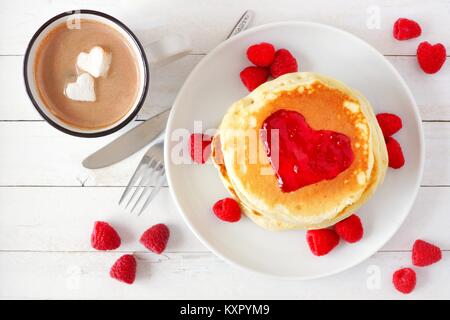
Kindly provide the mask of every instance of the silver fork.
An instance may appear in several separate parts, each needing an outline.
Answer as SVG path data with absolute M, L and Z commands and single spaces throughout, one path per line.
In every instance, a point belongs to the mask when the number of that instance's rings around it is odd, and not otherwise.
M 137 208 L 139 204 L 145 201 L 138 213 L 139 217 L 159 191 L 165 179 L 164 154 L 164 143 L 163 140 L 150 147 L 141 160 L 119 201 L 119 205 L 124 201 L 127 196 L 134 187 L 134 191 L 128 201 L 125 207 L 126 208 L 133 203 L 133 200 L 137 199 L 131 209 L 131 213 Z M 150 188 L 154 182 L 154 188 L 149 192 Z M 135 188 L 134 185 L 139 182 L 139 183 Z
M 126 204 L 126 208 L 138 197 L 131 210 L 131 213 L 146 196 L 153 182 L 155 182 L 155 186 L 146 199 L 138 214 L 140 216 L 159 191 L 165 179 L 164 156 L 164 143 L 162 141 L 149 148 L 136 169 L 119 201 L 119 205 L 122 203 L 136 183 L 139 181 L 139 185 L 135 187 L 134 192 Z M 246 10 L 228 36 L 227 39 L 247 29 L 252 22 L 255 13 L 251 10 Z

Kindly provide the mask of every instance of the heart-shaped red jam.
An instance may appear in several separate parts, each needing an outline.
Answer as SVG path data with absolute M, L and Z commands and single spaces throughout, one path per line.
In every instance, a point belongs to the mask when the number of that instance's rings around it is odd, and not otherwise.
M 267 154 L 277 177 L 280 188 L 284 192 L 291 192 L 303 187 L 320 181 L 333 179 L 351 165 L 354 159 L 350 138 L 344 134 L 328 130 L 316 130 L 312 129 L 301 114 L 295 111 L 279 110 L 272 114 L 264 121 L 261 134 Z

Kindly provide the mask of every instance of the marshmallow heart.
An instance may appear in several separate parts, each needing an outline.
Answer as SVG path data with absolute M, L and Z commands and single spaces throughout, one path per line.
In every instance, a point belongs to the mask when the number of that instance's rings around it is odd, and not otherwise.
M 94 78 L 87 73 L 83 73 L 78 76 L 76 82 L 68 83 L 65 89 L 65 94 L 69 99 L 79 101 L 83 101 L 92 102 L 96 100 L 96 97 L 94 87 Z
M 90 73 L 93 77 L 97 78 L 100 76 L 106 76 L 111 63 L 112 58 L 111 54 L 104 51 L 102 47 L 95 46 L 88 53 L 82 52 L 78 55 L 77 60 L 77 66 L 83 70 Z

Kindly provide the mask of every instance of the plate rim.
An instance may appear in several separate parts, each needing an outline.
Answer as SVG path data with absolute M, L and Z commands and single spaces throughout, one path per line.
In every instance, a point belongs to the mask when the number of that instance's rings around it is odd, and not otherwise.
M 387 237 L 374 251 L 367 254 L 362 255 L 349 264 L 331 271 L 309 276 L 297 276 L 276 274 L 253 269 L 223 255 L 214 248 L 194 227 L 190 222 L 179 202 L 172 178 L 172 174 L 170 156 L 169 143 L 165 143 L 164 150 L 164 158 L 166 169 L 166 175 L 170 193 L 179 213 L 188 227 L 204 246 L 218 257 L 237 268 L 251 273 L 269 278 L 285 280 L 311 280 L 328 277 L 350 269 L 362 263 L 380 250 L 384 245 L 390 241 L 404 223 L 405 219 L 408 217 L 415 202 L 418 194 L 423 176 L 425 159 L 425 145 L 423 127 L 420 112 L 415 99 L 409 87 L 399 72 L 383 54 L 367 42 L 352 33 L 330 25 L 315 22 L 290 20 L 290 21 L 273 22 L 253 27 L 225 40 L 212 49 L 193 69 L 184 82 L 175 99 L 168 119 L 166 131 L 164 137 L 165 141 L 169 141 L 175 115 L 178 108 L 180 108 L 180 98 L 186 89 L 188 84 L 202 66 L 215 57 L 213 56 L 229 43 L 236 41 L 248 35 L 276 27 L 293 25 L 298 26 L 311 26 L 317 28 L 327 29 L 333 32 L 341 33 L 349 37 L 365 46 L 371 51 L 382 59 L 391 70 L 405 91 L 412 105 L 415 123 L 417 124 L 419 136 L 419 167 L 413 195 L 405 213 L 394 230 Z

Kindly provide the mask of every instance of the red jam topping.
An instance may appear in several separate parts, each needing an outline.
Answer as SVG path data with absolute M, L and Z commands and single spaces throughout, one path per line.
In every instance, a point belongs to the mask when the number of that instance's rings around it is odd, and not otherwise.
M 267 118 L 263 123 L 261 135 L 264 143 L 265 149 L 276 175 L 280 187 L 283 192 L 290 192 L 311 184 L 324 180 L 331 180 L 351 166 L 354 159 L 350 138 L 344 134 L 328 130 L 313 130 L 299 112 L 285 110 L 278 110 Z M 274 138 L 278 135 L 278 139 Z

